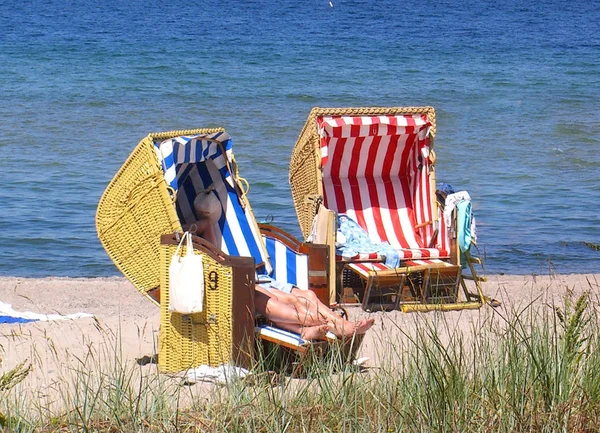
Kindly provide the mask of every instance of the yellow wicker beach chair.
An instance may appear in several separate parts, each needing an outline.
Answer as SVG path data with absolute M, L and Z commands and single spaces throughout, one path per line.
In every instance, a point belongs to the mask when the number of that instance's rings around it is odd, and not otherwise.
M 246 367 L 252 360 L 251 349 L 255 336 L 266 341 L 273 341 L 303 354 L 320 345 L 304 341 L 296 334 L 283 332 L 267 325 L 250 326 L 254 313 L 253 294 L 256 274 L 265 275 L 307 290 L 314 289 L 318 296 L 327 293 L 329 250 L 327 246 L 297 242 L 284 232 L 267 225 L 258 227 L 247 198 L 244 180 L 239 177 L 230 136 L 222 129 L 198 129 L 151 134 L 140 142 L 109 185 L 99 203 L 96 220 L 98 235 L 102 244 L 117 267 L 139 291 L 161 306 L 161 327 L 159 341 L 159 365 L 163 371 L 179 371 L 202 364 L 215 365 L 229 361 Z M 202 191 L 214 194 L 221 206 L 221 216 L 213 227 L 218 243 L 214 246 L 195 238 L 194 253 L 202 255 L 205 263 L 205 301 L 208 307 L 200 314 L 184 315 L 168 312 L 169 289 L 167 276 L 169 259 L 173 254 L 177 235 L 182 233 L 182 227 L 198 219 L 193 206 L 194 198 Z M 288 260 L 279 260 L 280 251 L 290 251 L 282 255 Z
M 96 225 L 98 236 L 105 250 L 115 265 L 139 291 L 156 304 L 160 304 L 160 287 L 159 248 L 161 235 L 176 232 L 182 232 L 182 226 L 174 203 L 176 199 L 173 188 L 167 182 L 160 157 L 157 153 L 157 144 L 178 136 L 213 135 L 225 132 L 222 128 L 185 130 L 149 134 L 135 148 L 109 184 L 100 199 L 96 215 Z
M 441 309 L 479 308 L 485 299 L 469 251 L 459 251 L 457 239 L 457 211 L 453 212 L 448 224 L 436 196 L 434 139 L 436 129 L 434 108 L 430 107 L 364 107 L 360 108 L 313 108 L 292 152 L 289 175 L 293 199 L 301 230 L 307 239 L 314 235 L 315 217 L 328 211 L 337 216 L 336 229 L 353 239 L 338 245 L 337 287 L 331 296 L 342 302 L 361 297 L 364 310 L 401 308 L 405 311 Z M 466 277 L 474 280 L 476 294 L 471 293 L 465 282 Z M 465 275 L 460 265 L 468 265 L 471 275 Z M 464 298 L 460 300 L 459 286 L 463 288 Z M 328 244 L 336 241 L 330 232 Z

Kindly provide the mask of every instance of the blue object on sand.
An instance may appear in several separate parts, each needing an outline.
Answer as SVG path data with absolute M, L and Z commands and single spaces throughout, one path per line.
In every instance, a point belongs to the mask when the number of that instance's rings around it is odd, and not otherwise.
M 18 317 L 4 315 L 0 315 L 0 324 L 11 323 L 26 323 L 34 321 L 38 320 L 36 319 L 29 319 Z
M 64 315 L 58 314 L 45 314 L 30 312 L 24 312 L 13 309 L 12 305 L 0 301 L 0 324 L 28 323 L 38 321 L 68 320 L 89 317 L 93 317 L 93 314 L 81 313 L 77 313 Z

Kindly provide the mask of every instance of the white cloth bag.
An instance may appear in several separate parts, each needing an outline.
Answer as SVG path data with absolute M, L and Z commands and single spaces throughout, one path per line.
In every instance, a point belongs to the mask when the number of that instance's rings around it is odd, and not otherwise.
M 184 314 L 189 314 L 202 312 L 203 308 L 204 294 L 204 273 L 202 256 L 193 254 L 192 234 L 186 231 L 183 236 L 171 261 L 169 268 L 169 312 L 174 312 Z M 180 255 L 181 246 L 187 238 L 186 251 L 186 255 Z

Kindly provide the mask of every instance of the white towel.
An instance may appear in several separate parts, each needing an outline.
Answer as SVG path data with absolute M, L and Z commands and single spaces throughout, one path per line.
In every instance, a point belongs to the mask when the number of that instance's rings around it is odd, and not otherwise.
M 234 366 L 229 364 L 223 364 L 217 367 L 212 367 L 204 365 L 189 370 L 184 373 L 189 383 L 195 383 L 201 381 L 220 383 L 225 383 L 234 379 L 240 379 L 250 374 L 250 371 L 243 368 Z
M 456 207 L 459 202 L 466 201 L 471 201 L 470 194 L 466 191 L 461 191 L 448 195 L 445 200 L 444 211 L 443 213 L 446 227 L 451 227 L 452 219 L 452 212 Z M 472 213 L 471 225 L 470 229 L 473 242 L 476 242 L 477 238 L 477 234 L 475 218 Z
M 67 320 L 90 317 L 94 317 L 92 314 L 82 313 L 77 313 L 65 315 L 57 314 L 45 314 L 30 312 L 19 312 L 13 309 L 12 305 L 6 303 L 0 302 L 0 315 L 8 316 L 16 318 L 25 319 L 35 321 L 44 321 Z

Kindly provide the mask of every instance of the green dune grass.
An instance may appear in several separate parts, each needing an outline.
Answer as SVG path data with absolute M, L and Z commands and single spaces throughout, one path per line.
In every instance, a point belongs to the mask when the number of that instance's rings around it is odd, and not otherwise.
M 559 432 L 600 432 L 600 343 L 598 299 L 585 294 L 566 296 L 559 306 L 538 303 L 489 311 L 473 323 L 469 331 L 454 330 L 441 314 L 415 314 L 416 327 L 410 331 L 399 330 L 400 338 L 395 342 L 377 342 L 385 353 L 379 366 L 363 370 L 347 365 L 341 367 L 334 356 L 326 362 L 309 362 L 302 379 L 264 374 L 264 359 L 260 360 L 251 379 L 234 380 L 200 395 L 182 379 L 159 374 L 155 366 L 142 367 L 122 360 L 118 335 L 104 345 L 102 350 L 91 349 L 85 358 L 67 362 L 56 352 L 56 363 L 65 367 L 55 385 L 61 400 L 50 402 L 32 398 L 20 381 L 28 372 L 26 364 L 0 381 L 0 420 L 6 431 L 25 432 L 380 432 Z

